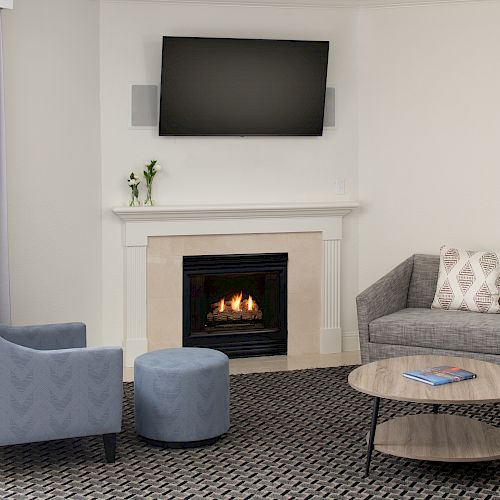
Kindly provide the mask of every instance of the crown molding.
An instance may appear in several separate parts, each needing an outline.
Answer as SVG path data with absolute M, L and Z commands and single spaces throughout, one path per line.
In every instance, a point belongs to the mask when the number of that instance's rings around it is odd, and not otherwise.
M 359 5 L 359 0 L 100 0 L 104 3 L 117 3 L 156 4 L 187 5 L 204 5 L 227 6 L 270 7 L 294 7 L 299 8 L 303 7 L 312 8 L 357 8 Z
M 433 6 L 443 4 L 454 4 L 477 3 L 494 3 L 500 0 L 359 0 L 358 5 L 362 8 L 380 8 L 401 7 L 424 6 Z
M 499 2 L 500 0 L 100 0 L 104 3 L 116 3 L 157 4 L 188 5 L 244 6 L 253 7 L 272 7 L 295 8 L 348 8 L 361 9 L 422 6 L 433 6 L 443 4 L 486 3 L 492 3 Z M 8 3 L 14 0 L 6 0 Z

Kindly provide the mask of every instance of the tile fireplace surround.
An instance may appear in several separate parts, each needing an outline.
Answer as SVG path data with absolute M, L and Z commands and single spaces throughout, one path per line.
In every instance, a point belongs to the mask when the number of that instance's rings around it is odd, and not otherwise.
M 126 353 L 126 366 L 133 366 L 134 358 L 148 350 L 182 346 L 182 259 L 185 255 L 285 252 L 289 254 L 288 279 L 288 354 L 307 353 L 329 353 L 342 351 L 342 334 L 340 326 L 340 242 L 342 238 L 342 218 L 360 205 L 355 202 L 337 202 L 333 203 L 302 203 L 298 204 L 193 206 L 117 207 L 112 210 L 123 221 L 123 243 L 125 250 L 125 328 L 123 345 Z M 304 300 L 306 300 L 309 320 L 303 316 Z

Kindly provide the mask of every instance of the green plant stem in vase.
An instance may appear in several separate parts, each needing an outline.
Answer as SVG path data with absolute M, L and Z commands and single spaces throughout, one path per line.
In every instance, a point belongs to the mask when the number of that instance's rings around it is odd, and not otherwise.
M 132 191 L 131 198 L 129 204 L 129 206 L 133 207 L 137 207 L 140 206 L 141 202 L 139 201 L 138 190 L 136 191 Z
M 148 182 L 146 179 L 146 197 L 144 205 L 147 206 L 153 206 L 154 204 L 153 200 L 152 199 L 152 179 Z
M 140 182 L 137 176 L 134 172 L 132 172 L 127 180 L 128 185 L 131 189 L 131 198 L 129 204 L 130 207 L 135 207 L 140 206 L 139 195 L 139 191 L 138 187 L 140 183 Z
M 145 169 L 143 173 L 146 181 L 146 197 L 144 205 L 147 206 L 154 206 L 154 201 L 152 198 L 152 188 L 153 180 L 156 174 L 156 173 L 160 171 L 162 167 L 157 163 L 157 160 L 152 160 L 151 162 L 145 165 Z

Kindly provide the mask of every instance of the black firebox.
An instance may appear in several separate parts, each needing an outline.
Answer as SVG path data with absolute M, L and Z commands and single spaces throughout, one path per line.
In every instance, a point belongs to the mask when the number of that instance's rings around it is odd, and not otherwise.
M 273 253 L 271 254 L 217 255 L 187 256 L 183 258 L 183 346 L 188 347 L 207 347 L 217 349 L 225 353 L 230 357 L 242 357 L 287 354 L 287 269 L 288 253 Z

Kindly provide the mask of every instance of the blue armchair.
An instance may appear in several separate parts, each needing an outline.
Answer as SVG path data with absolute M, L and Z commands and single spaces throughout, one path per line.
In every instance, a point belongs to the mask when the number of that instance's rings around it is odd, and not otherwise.
M 94 435 L 103 435 L 106 462 L 114 462 L 116 449 L 116 433 L 121 432 L 123 389 L 123 356 L 121 347 L 86 348 L 86 326 L 81 323 L 67 323 L 65 324 L 15 327 L 0 325 L 0 446 Z

